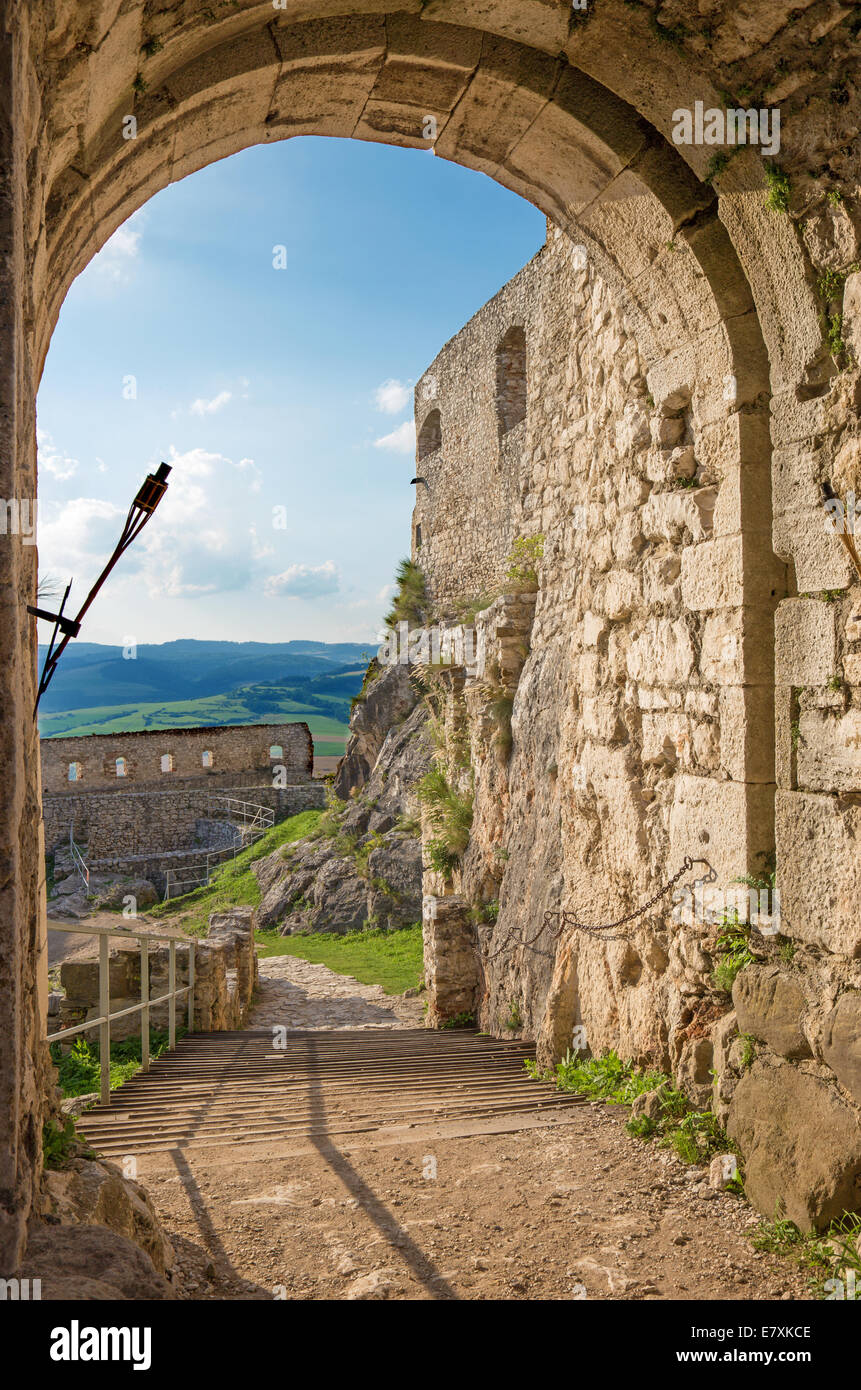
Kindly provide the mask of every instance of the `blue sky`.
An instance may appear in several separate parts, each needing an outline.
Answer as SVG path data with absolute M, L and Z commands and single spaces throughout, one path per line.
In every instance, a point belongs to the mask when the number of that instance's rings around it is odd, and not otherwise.
M 370 640 L 378 630 L 397 561 L 408 552 L 414 451 L 411 387 L 447 339 L 541 247 L 545 224 L 537 210 L 489 179 L 426 153 L 351 141 L 304 137 L 244 151 L 162 191 L 122 227 L 70 288 L 52 341 L 38 398 L 40 571 L 58 582 L 75 577 L 70 603 L 73 612 L 114 545 L 130 501 L 143 475 L 162 459 L 175 465 L 167 497 L 88 615 L 82 638 L 109 643 L 164 641 L 176 638 Z M 286 268 L 273 267 L 275 246 L 286 248 Z

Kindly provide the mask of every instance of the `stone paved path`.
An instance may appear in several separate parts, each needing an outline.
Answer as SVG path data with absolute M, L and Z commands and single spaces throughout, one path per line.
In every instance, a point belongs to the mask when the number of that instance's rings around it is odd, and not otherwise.
M 324 965 L 312 963 L 293 956 L 275 956 L 261 959 L 257 1002 L 245 1026 L 252 1030 L 279 1025 L 291 1030 L 296 1029 L 414 1028 L 423 1024 L 425 1007 L 421 998 L 409 999 L 385 994 L 380 986 L 362 984 L 351 977 L 337 974 Z

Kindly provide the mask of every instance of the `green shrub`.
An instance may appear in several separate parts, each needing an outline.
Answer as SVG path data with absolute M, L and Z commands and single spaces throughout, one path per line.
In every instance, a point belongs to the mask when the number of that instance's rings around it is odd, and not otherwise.
M 445 773 L 439 765 L 433 765 L 418 784 L 415 791 L 426 810 L 428 821 L 436 833 L 431 843 L 439 846 L 455 864 L 460 858 L 468 845 L 473 815 L 473 793 L 462 793 L 450 785 Z
M 538 534 L 528 537 L 520 537 L 516 540 L 508 557 L 508 569 L 506 577 L 511 584 L 534 587 L 538 584 L 537 563 L 544 555 L 544 535 Z
M 389 612 L 384 619 L 385 625 L 392 630 L 402 621 L 406 621 L 410 627 L 422 627 L 428 619 L 428 599 L 425 575 L 419 566 L 409 559 L 404 559 L 399 564 L 396 573 L 397 589 Z

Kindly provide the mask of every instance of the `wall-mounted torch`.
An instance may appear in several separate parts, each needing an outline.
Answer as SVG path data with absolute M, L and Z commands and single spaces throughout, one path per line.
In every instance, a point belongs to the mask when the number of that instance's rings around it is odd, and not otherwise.
M 34 711 L 38 710 L 39 700 L 50 683 L 60 658 L 68 643 L 79 634 L 83 618 L 117 562 L 137 537 L 151 517 L 167 488 L 167 480 L 171 467 L 162 461 L 156 473 L 147 476 L 131 506 L 119 540 L 110 558 L 92 587 L 75 618 L 71 619 L 64 615 L 64 609 L 71 587 L 71 580 L 67 586 L 58 613 L 53 613 L 28 604 L 28 612 L 36 617 L 53 623 L 54 627 L 41 674 Z M 63 639 L 56 645 L 60 632 Z

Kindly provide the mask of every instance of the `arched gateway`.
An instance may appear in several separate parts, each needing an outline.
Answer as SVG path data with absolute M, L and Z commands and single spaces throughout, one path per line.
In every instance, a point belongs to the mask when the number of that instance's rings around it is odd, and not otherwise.
M 816 15 L 753 22 L 729 5 L 702 31 L 663 27 L 652 4 L 605 0 L 583 14 L 561 0 L 417 0 L 392 14 L 374 0 L 300 0 L 285 7 L 267 0 L 153 1 L 5 0 L 0 19 L 0 442 L 0 489 L 9 504 L 36 496 L 35 393 L 54 324 L 71 281 L 123 220 L 166 184 L 251 144 L 307 133 L 378 140 L 427 150 L 488 174 L 535 203 L 580 246 L 636 346 L 658 446 L 688 438 L 715 481 L 713 524 L 680 549 L 681 610 L 639 633 L 627 678 L 646 690 L 649 665 L 670 669 L 690 655 L 719 711 L 721 753 L 716 765 L 673 785 L 651 854 L 652 868 L 704 845 L 722 882 L 753 871 L 776 837 L 785 915 L 799 944 L 813 943 L 825 963 L 800 986 L 806 1048 L 832 1067 L 840 1087 L 805 1075 L 805 1114 L 837 1115 L 837 1167 L 850 1188 L 861 1163 L 856 1110 L 861 1080 L 851 1043 L 855 993 L 835 1004 L 835 981 L 850 983 L 859 949 L 856 839 L 861 768 L 853 739 L 857 658 L 846 590 L 856 577 L 838 540 L 824 531 L 816 486 L 828 476 L 840 494 L 855 485 L 857 372 L 848 367 L 834 302 L 823 303 L 817 268 L 843 269 L 855 225 L 831 186 L 857 168 L 852 102 L 830 121 L 819 114 L 820 91 L 857 61 L 855 33 L 846 21 L 816 28 Z M 25 606 L 35 595 L 35 548 L 9 533 L 0 549 L 0 611 L 6 659 L 0 664 L 0 854 L 0 1110 L 13 1118 L 0 1135 L 0 1264 L 15 1264 L 38 1178 L 45 1062 L 38 1042 L 45 973 L 38 736 L 33 716 L 36 632 Z M 806 228 L 785 215 L 785 176 L 765 167 L 760 149 L 672 143 L 678 108 L 721 107 L 731 86 L 757 88 L 779 67 L 785 45 L 819 41 L 817 70 L 786 96 L 785 154 L 809 200 Z M 791 1101 L 799 1047 L 790 1052 L 763 1005 L 761 1028 L 779 1084 Z M 633 953 L 611 966 L 629 987 L 661 963 Z M 625 892 L 633 903 L 647 887 L 648 852 L 632 868 Z M 615 403 L 617 438 L 640 424 L 622 394 Z M 546 905 L 532 883 L 519 885 L 529 920 Z M 704 967 L 691 948 L 681 967 L 695 993 Z M 762 1132 L 805 1123 L 804 1114 L 765 1117 Z M 759 1139 L 754 1121 L 744 1137 L 755 1170 Z M 805 1181 L 790 1171 L 774 1181 L 794 1193 Z M 598 881 L 591 907 L 617 898 Z M 564 970 L 551 987 L 573 998 Z M 584 954 L 579 973 L 606 968 Z M 554 865 L 565 896 L 565 864 Z

